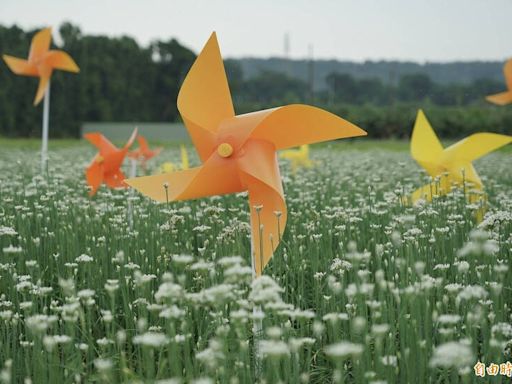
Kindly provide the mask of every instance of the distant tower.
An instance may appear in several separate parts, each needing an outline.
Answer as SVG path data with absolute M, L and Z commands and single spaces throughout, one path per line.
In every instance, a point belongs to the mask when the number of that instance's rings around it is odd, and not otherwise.
M 314 49 L 313 44 L 309 44 L 308 47 L 308 77 L 309 93 L 310 101 L 314 103 Z
M 284 57 L 285 59 L 289 59 L 290 51 L 290 36 L 288 32 L 286 32 L 284 36 Z
M 389 71 L 388 81 L 389 93 L 389 101 L 390 105 L 394 105 L 395 101 L 395 91 L 398 84 L 397 85 L 396 76 L 396 70 L 394 64 L 392 64 L 392 66 Z
M 291 70 L 290 49 L 290 36 L 288 32 L 286 32 L 284 36 L 284 42 L 283 49 L 284 47 L 283 67 L 283 71 L 287 76 L 291 76 Z

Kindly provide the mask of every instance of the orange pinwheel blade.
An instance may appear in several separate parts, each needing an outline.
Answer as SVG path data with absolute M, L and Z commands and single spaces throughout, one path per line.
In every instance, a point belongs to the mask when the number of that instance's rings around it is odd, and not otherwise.
M 46 53 L 47 53 L 50 47 L 51 41 L 51 28 L 45 28 L 35 34 L 32 40 L 29 55 L 29 61 L 36 60 L 42 57 Z
M 7 55 L 3 55 L 3 58 L 7 65 L 13 73 L 18 74 L 16 75 L 34 76 L 34 77 L 39 75 L 37 68 L 34 64 L 26 60 L 14 57 Z
M 251 138 L 265 140 L 273 143 L 277 150 L 289 148 L 306 144 L 311 144 L 343 138 L 362 136 L 368 135 L 365 131 L 353 124 L 327 111 L 312 106 L 296 104 L 278 108 L 265 119 L 251 134 Z
M 512 59 L 509 59 L 505 64 L 503 68 L 504 75 L 506 84 L 508 89 L 508 91 L 492 95 L 486 96 L 486 100 L 497 105 L 503 106 L 512 103 Z
M 137 139 L 141 152 L 144 153 L 145 153 L 149 151 L 149 147 L 147 141 L 144 136 L 139 135 L 138 134 Z
M 290 148 L 306 144 L 310 144 L 343 138 L 362 136 L 366 135 L 366 132 L 353 124 L 333 114 L 322 109 L 306 105 L 296 104 L 274 109 L 264 117 L 260 123 L 256 125 L 249 136 L 253 139 L 265 140 L 274 144 L 277 150 Z
M 124 184 L 125 177 L 124 173 L 119 169 L 118 168 L 115 172 L 107 174 L 104 177 L 105 184 L 111 188 L 125 188 L 127 187 L 125 183 Z
M 138 134 L 137 139 L 139 146 L 137 153 L 135 153 L 135 157 L 142 157 L 144 162 L 145 161 L 149 160 L 152 158 L 156 156 L 161 152 L 163 148 L 161 147 L 156 148 L 153 150 L 150 149 L 147 141 L 144 136 L 139 135 Z
M 34 101 L 34 105 L 38 105 L 44 97 L 45 95 L 46 90 L 49 84 L 49 82 L 51 75 L 51 69 L 42 74 L 40 74 L 39 83 L 38 87 Z
M 193 199 L 216 195 L 227 194 L 241 192 L 245 190 L 243 186 L 238 179 L 236 165 L 234 162 L 223 159 L 213 155 L 203 166 L 175 172 L 149 176 L 139 177 L 125 180 L 125 183 L 136 189 L 141 193 L 159 202 L 174 201 Z
M 138 158 L 142 157 L 142 153 L 140 149 L 140 148 L 135 149 L 137 150 L 129 151 L 127 154 L 128 157 L 134 159 L 140 159 Z
M 203 163 L 215 149 L 214 135 L 221 121 L 234 116 L 234 110 L 230 92 L 219 47 L 215 33 L 213 33 L 194 63 L 184 81 L 179 93 L 177 101 L 178 108 Z
M 65 52 L 58 50 L 52 50 L 47 53 L 45 60 L 45 63 L 52 68 L 66 71 L 76 73 L 80 71 L 78 66 L 74 60 L 72 59 L 70 55 Z
M 104 155 L 107 153 L 112 152 L 118 150 L 105 136 L 100 133 L 96 132 L 91 132 L 93 133 L 88 133 L 84 134 L 84 138 L 87 140 L 99 150 L 100 154 Z
M 271 143 L 258 140 L 249 140 L 244 148 L 245 152 L 244 156 L 237 160 L 239 166 L 240 176 L 249 191 L 249 201 L 251 214 L 252 246 L 255 271 L 257 276 L 261 275 L 262 271 L 270 260 L 281 239 L 287 220 L 287 211 L 275 149 Z M 280 211 L 280 218 L 275 214 Z
M 104 161 L 105 179 L 107 175 L 116 173 L 120 168 L 127 154 L 127 150 L 123 149 L 115 149 L 117 150 L 107 153 L 105 153 L 104 157 Z
M 509 90 L 510 91 L 512 92 L 512 59 L 509 59 L 505 64 L 503 69 L 506 83 Z
M 87 184 L 91 187 L 91 191 L 89 193 L 92 197 L 97 191 L 101 184 L 103 180 L 103 165 L 97 161 L 97 157 L 95 157 L 89 166 L 86 170 L 86 178 Z
M 153 152 L 152 157 L 158 156 L 162 151 L 163 149 L 163 147 L 158 147 L 154 149 Z
M 486 100 L 497 105 L 503 106 L 512 103 L 512 91 L 507 91 L 505 92 L 504 92 L 492 95 L 486 96 Z
M 311 106 L 299 104 L 290 105 L 236 116 L 222 122 L 219 132 L 219 140 L 229 142 L 236 148 L 240 148 L 250 138 L 257 140 L 262 140 L 273 143 L 278 150 L 309 144 L 349 137 L 364 136 L 366 132 L 353 124 L 327 111 Z

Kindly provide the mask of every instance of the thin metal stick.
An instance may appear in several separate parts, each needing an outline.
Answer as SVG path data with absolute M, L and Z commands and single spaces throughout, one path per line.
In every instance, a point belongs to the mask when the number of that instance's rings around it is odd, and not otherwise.
M 253 306 L 253 336 L 254 358 L 255 367 L 254 368 L 256 378 L 260 377 L 262 368 L 260 351 L 259 350 L 259 341 L 261 337 L 263 329 L 261 314 L 261 305 Z M 252 265 L 253 281 L 257 278 L 256 270 L 256 251 L 254 247 L 254 239 L 251 235 L 251 261 Z M 258 222 L 258 229 L 260 232 L 260 238 L 261 234 L 259 219 Z M 250 215 L 251 220 L 250 224 L 252 229 L 252 215 Z M 257 208 L 251 207 L 252 210 Z M 262 264 L 260 263 L 260 269 Z M 260 242 L 261 245 L 261 239 Z
M 134 188 L 130 188 L 130 190 L 128 200 L 128 215 L 129 227 L 131 231 L 133 227 L 133 205 L 131 197 L 133 197 L 134 192 Z M 134 178 L 136 177 L 137 169 L 137 161 L 135 158 L 131 158 L 130 161 L 130 178 Z
M 42 136 L 41 159 L 41 171 L 43 174 L 47 171 L 48 159 L 48 147 L 49 125 L 49 120 L 50 98 L 50 80 L 48 83 L 45 93 L 43 103 L 43 109 L 42 132 Z

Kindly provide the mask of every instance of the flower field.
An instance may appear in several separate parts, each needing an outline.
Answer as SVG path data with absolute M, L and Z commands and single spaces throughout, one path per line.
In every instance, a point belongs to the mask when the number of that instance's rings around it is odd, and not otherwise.
M 102 189 L 90 199 L 83 172 L 94 151 L 85 145 L 63 146 L 51 151 L 48 175 L 40 175 L 37 150 L 2 145 L 0 151 L 0 381 L 4 383 L 228 383 L 466 383 L 487 381 L 475 375 L 474 365 L 512 362 L 512 273 L 510 266 L 512 247 L 512 163 L 509 152 L 497 152 L 475 163 L 486 187 L 488 204 L 484 220 L 477 223 L 478 205 L 465 202 L 470 185 L 427 203 L 405 206 L 402 197 L 429 181 L 407 152 L 333 144 L 312 148 L 313 168 L 292 172 L 286 160 L 280 160 L 288 211 L 288 224 L 280 246 L 261 277 L 253 281 L 250 253 L 249 208 L 244 194 L 160 205 L 129 190 Z M 179 160 L 179 148 L 169 147 L 149 165 L 155 169 L 162 162 Z M 262 322 L 262 331 L 255 335 L 252 324 Z M 507 380 L 501 372 L 495 380 Z

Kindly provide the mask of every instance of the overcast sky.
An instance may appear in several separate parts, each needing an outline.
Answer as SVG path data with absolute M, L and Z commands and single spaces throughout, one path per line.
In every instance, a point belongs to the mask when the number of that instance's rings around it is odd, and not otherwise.
M 303 58 L 308 56 L 308 47 L 312 44 L 315 58 L 332 58 L 344 60 L 390 59 L 425 61 L 482 60 L 501 60 L 512 55 L 512 0 L 287 0 L 38 0 L 0 0 L 0 24 L 7 25 L 17 24 L 23 27 L 57 26 L 64 21 L 70 21 L 79 26 L 86 34 L 130 35 L 142 44 L 147 44 L 152 40 L 174 37 L 197 53 L 213 30 L 217 31 L 224 57 L 256 57 L 283 56 L 285 33 L 290 35 L 290 58 Z

